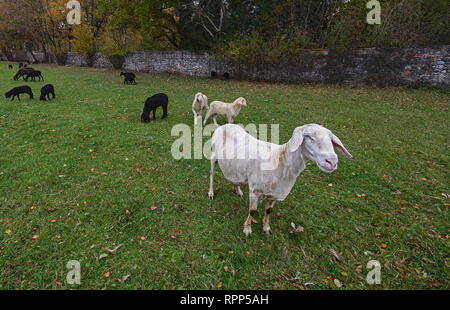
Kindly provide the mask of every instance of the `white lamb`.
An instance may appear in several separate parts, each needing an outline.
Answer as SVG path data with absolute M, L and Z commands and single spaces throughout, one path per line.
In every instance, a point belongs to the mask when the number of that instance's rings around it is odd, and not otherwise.
M 194 116 L 194 123 L 196 126 L 198 122 L 198 118 L 202 117 L 203 110 L 205 107 L 208 112 L 209 109 L 207 96 L 200 92 L 196 94 L 193 102 L 192 109 Z
M 243 106 L 247 106 L 247 101 L 241 97 L 237 99 L 232 103 L 227 103 L 219 101 L 215 101 L 210 104 L 210 108 L 207 113 L 205 117 L 204 126 L 209 118 L 209 117 L 213 117 L 214 124 L 218 126 L 216 119 L 218 115 L 223 115 L 227 116 L 228 123 L 233 123 L 233 119 L 238 115 L 240 111 Z
M 240 186 L 245 185 L 249 187 L 250 202 L 249 215 L 244 224 L 244 232 L 247 236 L 251 234 L 251 224 L 254 215 L 257 211 L 258 199 L 267 198 L 263 223 L 263 229 L 267 234 L 271 234 L 269 223 L 269 215 L 273 208 L 276 201 L 283 201 L 290 192 L 300 174 L 306 168 L 306 163 L 310 160 L 314 161 L 323 172 L 331 173 L 337 169 L 338 157 L 334 151 L 333 146 L 348 158 L 352 157 L 339 139 L 329 130 L 317 124 L 309 124 L 296 128 L 291 139 L 284 146 L 258 140 L 249 134 L 239 125 L 227 124 L 216 129 L 212 138 L 212 146 L 210 184 L 209 195 L 210 199 L 214 198 L 213 186 L 216 160 L 217 161 L 226 179 L 232 183 L 237 194 L 243 196 Z

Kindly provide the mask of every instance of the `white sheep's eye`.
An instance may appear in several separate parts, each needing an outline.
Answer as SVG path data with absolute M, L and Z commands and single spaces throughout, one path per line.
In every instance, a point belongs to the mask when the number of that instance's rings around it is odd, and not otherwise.
M 306 136 L 306 138 L 308 138 L 311 143 L 314 143 L 316 141 L 310 136 Z

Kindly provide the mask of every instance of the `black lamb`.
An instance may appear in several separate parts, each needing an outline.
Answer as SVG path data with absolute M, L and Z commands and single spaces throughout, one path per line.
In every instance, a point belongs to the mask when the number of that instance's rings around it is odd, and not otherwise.
M 17 80 L 21 77 L 23 77 L 25 80 L 25 76 L 29 73 L 30 73 L 35 70 L 34 69 L 30 67 L 26 68 L 23 68 L 18 70 L 18 71 L 14 77 L 14 78 L 12 79 Z
M 21 61 L 19 64 L 19 69 L 23 67 L 23 63 Z
M 41 77 L 44 82 L 44 77 L 42 75 L 41 71 L 37 70 L 34 70 L 26 74 L 26 77 L 23 79 L 26 81 L 28 81 L 28 78 L 31 77 L 31 81 L 35 81 L 35 78 L 39 78 L 39 81 L 41 81 Z
M 55 99 L 55 94 L 54 87 L 52 84 L 48 84 L 44 86 L 41 89 L 40 101 L 46 101 L 46 99 L 50 100 L 50 94 L 52 95 L 52 99 Z
M 120 76 L 124 76 L 125 78 L 123 83 L 126 84 L 136 84 L 136 80 L 135 82 L 136 77 L 134 73 L 125 72 L 121 72 L 120 75 Z
M 141 115 L 141 120 L 144 122 L 150 122 L 150 111 L 153 111 L 153 120 L 155 120 L 156 119 L 155 114 L 158 107 L 162 106 L 163 111 L 163 115 L 162 119 L 165 119 L 167 117 L 168 97 L 166 94 L 162 93 L 158 93 L 147 99 L 145 103 L 143 111 Z
M 10 63 L 8 66 L 9 69 L 13 69 L 13 67 Z
M 14 88 L 5 94 L 6 99 L 10 98 L 12 95 L 12 100 L 11 100 L 12 102 L 17 95 L 19 102 L 20 100 L 20 94 L 24 93 L 29 95 L 30 97 L 30 99 L 34 99 L 32 91 L 30 87 L 28 86 L 20 86 L 22 87 L 18 87 Z

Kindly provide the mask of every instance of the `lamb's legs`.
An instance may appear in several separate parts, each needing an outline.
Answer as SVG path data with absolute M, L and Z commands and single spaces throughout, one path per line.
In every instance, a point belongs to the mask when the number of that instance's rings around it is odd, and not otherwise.
M 210 178 L 210 182 L 209 193 L 208 195 L 211 200 L 213 200 L 214 196 L 213 184 L 214 182 L 215 167 L 216 159 L 214 152 L 212 155 L 211 153 L 211 165 Z
M 251 226 L 253 217 L 257 211 L 258 203 L 258 199 L 255 195 L 251 193 L 250 196 L 250 201 L 249 214 L 247 219 L 244 224 L 244 229 L 243 231 L 246 236 L 249 236 L 252 232 Z
M 153 109 L 153 120 L 156 120 L 156 109 L 157 108 Z
M 244 194 L 243 193 L 240 187 L 241 186 L 235 185 L 233 185 L 233 189 L 237 195 L 241 197 L 242 198 Z
M 269 225 L 269 221 L 270 213 L 272 212 L 273 208 L 274 205 L 276 201 L 274 200 L 268 200 L 265 207 L 265 214 L 263 220 L 263 229 L 268 235 L 272 234 L 271 229 Z
M 210 110 L 208 110 L 206 114 L 204 122 L 204 127 L 206 125 L 208 118 L 209 120 L 210 114 Z
M 227 116 L 228 120 L 228 123 L 233 124 L 233 118 L 231 116 Z
M 217 126 L 219 126 L 216 119 L 217 117 L 217 115 L 214 115 L 213 118 L 214 124 Z
M 194 119 L 194 125 L 197 125 L 198 121 L 199 115 L 197 115 L 197 114 L 193 109 Z

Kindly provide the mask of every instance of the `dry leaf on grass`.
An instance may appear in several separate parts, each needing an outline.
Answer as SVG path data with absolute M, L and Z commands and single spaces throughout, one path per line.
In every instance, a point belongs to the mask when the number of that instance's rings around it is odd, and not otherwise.
M 342 261 L 341 257 L 340 256 L 334 249 L 330 249 L 331 254 L 337 259 L 335 260 Z

